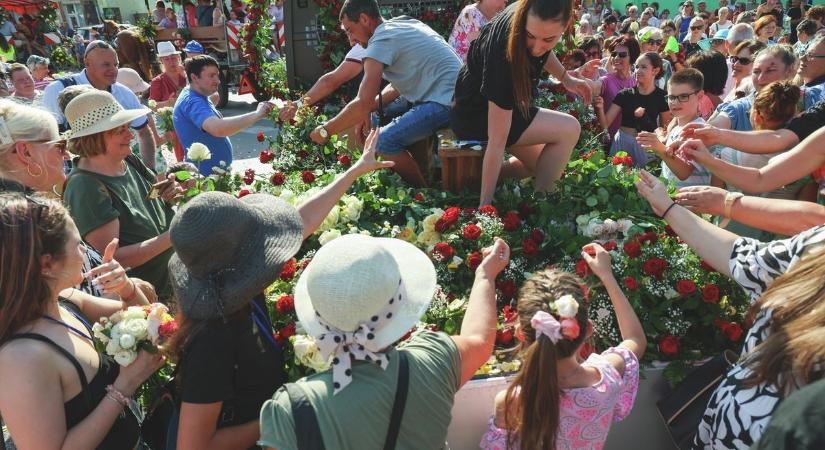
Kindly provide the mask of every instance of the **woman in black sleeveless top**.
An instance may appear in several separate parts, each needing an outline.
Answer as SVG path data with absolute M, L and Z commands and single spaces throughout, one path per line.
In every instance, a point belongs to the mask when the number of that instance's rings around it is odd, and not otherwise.
M 65 448 L 134 449 L 140 444 L 140 432 L 137 420 L 129 408 L 129 398 L 141 383 L 162 365 L 163 357 L 142 352 L 130 366 L 120 367 L 110 358 L 97 352 L 93 345 L 90 327 L 82 314 L 102 315 L 101 304 L 88 304 L 88 310 L 58 300 L 58 292 L 77 283 L 81 280 L 84 248 L 76 227 L 64 208 L 58 202 L 16 193 L 0 193 L 0 380 L 0 413 L 18 448 Z

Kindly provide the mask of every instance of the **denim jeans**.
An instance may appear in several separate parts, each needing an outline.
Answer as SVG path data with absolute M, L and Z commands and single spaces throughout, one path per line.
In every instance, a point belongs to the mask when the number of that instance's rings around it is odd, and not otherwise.
M 438 130 L 449 126 L 450 114 L 450 107 L 433 102 L 412 103 L 406 102 L 406 104 L 397 101 L 390 104 L 385 110 L 385 116 L 389 117 L 395 115 L 389 123 L 382 127 L 377 144 L 377 150 L 378 154 L 395 155 L 406 149 L 411 145 L 434 134 Z M 373 117 L 373 124 L 377 125 L 377 117 Z

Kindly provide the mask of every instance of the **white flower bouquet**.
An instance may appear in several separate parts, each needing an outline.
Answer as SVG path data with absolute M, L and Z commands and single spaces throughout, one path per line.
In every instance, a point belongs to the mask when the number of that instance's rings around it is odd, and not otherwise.
M 178 325 L 174 318 L 170 315 L 166 306 L 160 303 L 144 306 L 132 306 L 125 310 L 119 311 L 108 318 L 104 318 L 93 325 L 92 329 L 96 343 L 100 350 L 113 357 L 117 363 L 123 366 L 128 366 L 137 358 L 138 352 L 142 349 L 151 352 L 159 352 L 159 346 L 169 339 L 178 329 Z

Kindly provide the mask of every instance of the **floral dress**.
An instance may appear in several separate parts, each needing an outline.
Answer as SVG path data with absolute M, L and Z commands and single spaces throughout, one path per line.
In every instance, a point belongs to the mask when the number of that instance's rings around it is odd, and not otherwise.
M 780 401 L 790 392 L 780 392 L 776 385 L 764 383 L 751 387 L 744 386 L 744 382 L 753 372 L 738 363 L 730 370 L 712 395 L 698 428 L 693 448 L 711 450 L 748 449 L 761 437 Z M 731 276 L 749 295 L 753 301 L 757 300 L 777 277 L 788 271 L 800 258 L 808 247 L 825 244 L 825 225 L 820 225 L 788 239 L 767 242 L 763 242 L 750 238 L 741 237 L 735 241 L 730 262 Z M 765 309 L 759 312 L 745 339 L 741 355 L 746 355 L 767 338 L 770 332 L 771 311 Z
M 557 450 L 599 450 L 603 447 L 612 423 L 623 420 L 630 412 L 634 403 L 639 383 L 639 363 L 634 353 L 623 347 L 614 347 L 606 350 L 601 354 L 592 353 L 582 365 L 597 368 L 601 374 L 600 381 L 589 387 L 564 389 L 560 401 L 560 425 L 557 442 Z M 496 427 L 494 416 L 490 418 L 488 430 L 482 438 L 480 448 L 486 450 L 506 450 L 507 430 Z M 625 363 L 624 376 L 620 375 L 604 356 L 611 353 L 616 354 L 622 357 Z
M 476 6 L 476 2 L 465 7 L 458 16 L 451 33 L 448 42 L 453 48 L 461 59 L 465 64 L 471 41 L 477 36 L 481 28 L 489 22 L 489 21 Z

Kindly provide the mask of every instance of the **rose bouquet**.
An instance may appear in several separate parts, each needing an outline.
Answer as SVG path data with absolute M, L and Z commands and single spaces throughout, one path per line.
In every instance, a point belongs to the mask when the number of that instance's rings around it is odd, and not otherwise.
M 135 360 L 140 350 L 145 350 L 151 352 L 157 352 L 162 344 L 175 334 L 179 326 L 174 318 L 170 315 L 166 306 L 160 303 L 155 303 L 147 306 L 132 306 L 94 324 L 92 328 L 97 347 L 103 352 L 113 357 L 117 363 L 123 366 L 127 366 Z

